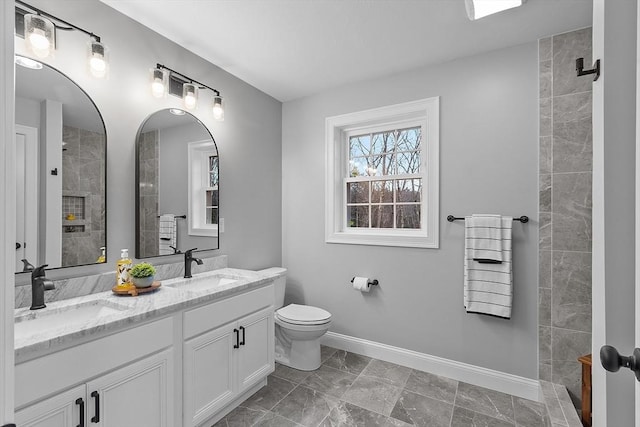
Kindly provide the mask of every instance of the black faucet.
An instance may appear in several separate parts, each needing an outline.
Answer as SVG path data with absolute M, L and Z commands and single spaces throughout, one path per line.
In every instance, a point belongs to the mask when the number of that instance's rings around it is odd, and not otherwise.
M 202 260 L 198 258 L 193 258 L 192 253 L 192 251 L 197 250 L 197 248 L 193 248 L 193 249 L 186 250 L 184 253 L 184 262 L 185 260 L 184 271 L 185 271 L 184 278 L 190 278 L 192 277 L 191 272 L 191 268 L 193 260 L 194 261 L 199 265 L 200 265 L 204 264 Z
M 53 281 L 45 277 L 45 269 L 48 265 L 45 264 L 34 269 L 31 276 L 32 292 L 32 303 L 30 309 L 33 310 L 41 309 L 46 307 L 44 300 L 44 291 L 55 289 Z

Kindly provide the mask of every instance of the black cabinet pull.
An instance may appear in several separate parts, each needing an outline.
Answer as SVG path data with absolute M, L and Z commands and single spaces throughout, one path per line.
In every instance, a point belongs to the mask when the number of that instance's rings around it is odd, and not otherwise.
M 235 349 L 239 348 L 239 330 L 235 328 L 234 329 L 235 339 L 235 343 L 233 347 Z
M 100 421 L 100 396 L 98 392 L 99 391 L 94 391 L 91 393 L 91 397 L 95 399 L 95 416 L 92 417 L 91 420 L 92 423 L 99 423 Z
M 77 400 L 76 398 L 75 404 L 80 406 L 79 411 L 79 423 L 76 427 L 85 427 L 84 418 L 85 420 L 85 404 L 83 399 L 82 398 L 78 398 Z
M 245 345 L 245 328 L 242 326 L 239 328 L 241 332 L 242 330 L 242 341 L 239 342 L 239 345 Z

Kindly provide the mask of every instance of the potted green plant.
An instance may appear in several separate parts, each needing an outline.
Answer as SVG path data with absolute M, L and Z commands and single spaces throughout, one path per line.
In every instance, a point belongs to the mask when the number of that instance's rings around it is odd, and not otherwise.
M 154 280 L 154 276 L 156 272 L 154 266 L 149 263 L 143 262 L 133 266 L 129 272 L 132 282 L 137 288 L 144 288 L 148 287 L 152 285 Z

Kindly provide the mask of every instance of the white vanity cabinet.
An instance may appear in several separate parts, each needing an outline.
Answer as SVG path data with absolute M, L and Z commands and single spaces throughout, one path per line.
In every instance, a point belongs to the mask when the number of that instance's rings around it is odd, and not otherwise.
M 183 427 L 197 426 L 209 419 L 243 393 L 265 379 L 274 369 L 274 329 L 273 310 L 274 296 L 273 285 L 268 286 L 188 311 L 184 313 L 183 378 Z
M 174 358 L 172 344 L 172 318 L 167 318 L 23 363 L 16 366 L 16 403 L 23 408 L 16 411 L 17 424 L 21 427 L 76 427 L 80 426 L 109 427 L 171 427 L 173 423 L 174 397 L 173 392 Z M 38 397 L 52 395 L 44 400 Z

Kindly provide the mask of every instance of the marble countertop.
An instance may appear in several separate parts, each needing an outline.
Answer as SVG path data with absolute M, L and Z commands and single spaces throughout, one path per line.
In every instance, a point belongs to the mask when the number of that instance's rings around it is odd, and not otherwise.
M 111 291 L 103 292 L 47 304 L 46 308 L 32 312 L 28 307 L 15 310 L 15 331 L 14 338 L 15 362 L 17 363 L 74 345 L 74 341 L 85 342 L 88 337 L 133 326 L 138 323 L 202 304 L 224 298 L 252 288 L 260 287 L 283 275 L 286 270 L 274 269 L 262 272 L 229 268 L 224 268 L 194 275 L 191 279 L 176 278 L 163 281 L 161 287 L 156 291 L 135 297 L 114 295 Z M 195 285 L 205 279 L 217 276 L 234 280 L 222 282 L 211 289 L 202 288 L 198 289 Z M 82 309 L 97 305 L 101 310 L 94 316 L 86 318 L 81 317 Z M 71 320 L 60 321 L 59 313 Z M 71 314 L 76 309 L 77 317 Z M 31 323 L 32 319 L 40 321 Z

